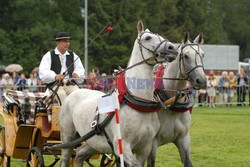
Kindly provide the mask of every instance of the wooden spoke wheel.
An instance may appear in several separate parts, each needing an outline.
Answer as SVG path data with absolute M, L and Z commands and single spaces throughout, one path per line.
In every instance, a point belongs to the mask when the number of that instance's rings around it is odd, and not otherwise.
M 112 154 L 103 154 L 102 159 L 101 157 L 100 167 L 114 167 L 116 164 L 116 160 L 114 155 Z
M 10 157 L 5 154 L 5 130 L 4 126 L 0 125 L 0 167 L 10 167 Z
M 43 158 L 42 153 L 38 147 L 34 147 L 30 148 L 27 161 L 26 167 L 45 167 L 44 163 L 44 159 Z

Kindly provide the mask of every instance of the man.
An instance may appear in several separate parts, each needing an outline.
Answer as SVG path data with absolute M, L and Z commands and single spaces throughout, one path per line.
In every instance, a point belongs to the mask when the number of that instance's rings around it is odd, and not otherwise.
M 77 83 L 81 83 L 85 77 L 84 72 L 85 74 L 85 71 L 80 59 L 74 52 L 67 50 L 69 49 L 71 37 L 65 32 L 59 32 L 56 37 L 55 39 L 56 43 L 56 48 L 53 50 L 47 52 L 43 57 L 40 64 L 39 69 L 39 76 L 44 83 L 50 88 L 53 86 L 56 81 L 62 81 L 58 90 L 57 93 L 59 97 L 61 102 L 63 102 L 67 95 L 78 89 Z M 70 79 L 74 77 L 74 80 Z M 55 86 L 53 88 L 54 89 L 57 87 Z

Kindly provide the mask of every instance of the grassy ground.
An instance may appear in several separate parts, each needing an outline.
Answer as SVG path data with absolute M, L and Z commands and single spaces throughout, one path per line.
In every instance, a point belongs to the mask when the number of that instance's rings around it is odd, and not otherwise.
M 250 167 L 250 106 L 235 107 L 237 106 L 229 107 L 224 107 L 208 108 L 203 106 L 203 107 L 194 108 L 192 115 L 192 121 L 190 133 L 191 135 L 191 155 L 192 161 L 194 166 L 205 167 Z M 176 147 L 172 143 L 164 146 L 160 147 L 157 153 L 156 166 L 159 167 L 181 167 L 182 165 L 178 151 Z M 12 160 L 12 166 L 25 166 L 25 164 L 21 163 L 20 160 Z M 45 159 L 50 161 L 53 157 L 47 157 L 46 155 Z M 99 164 L 96 161 L 95 164 Z
M 205 167 L 249 167 L 250 165 L 250 107 L 224 107 L 226 108 L 219 107 L 212 109 L 205 107 L 199 108 L 194 108 L 192 115 L 192 121 L 190 133 L 191 135 L 191 155 L 192 161 L 194 166 Z M 182 166 L 180 160 L 177 149 L 173 144 L 169 144 L 160 148 L 157 157 L 157 166 L 162 167 Z

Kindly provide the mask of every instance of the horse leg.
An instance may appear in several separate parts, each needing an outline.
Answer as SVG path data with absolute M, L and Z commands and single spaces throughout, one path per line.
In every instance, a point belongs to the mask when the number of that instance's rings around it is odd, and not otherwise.
M 174 141 L 174 143 L 177 147 L 179 151 L 181 158 L 182 161 L 184 165 L 184 167 L 191 167 L 193 166 L 190 158 L 190 136 L 188 132 L 186 135 L 179 137 Z
M 142 167 L 141 163 L 139 162 L 141 161 L 138 161 L 132 152 L 132 150 L 130 146 L 130 143 L 129 143 L 125 141 L 123 141 L 123 151 L 124 161 L 126 165 L 126 166 L 131 167 Z M 115 154 L 119 156 L 119 152 L 118 143 L 116 142 L 114 142 L 114 146 Z
M 144 166 L 151 152 L 152 148 L 152 144 L 148 144 L 145 146 L 144 147 L 138 154 L 137 152 L 137 161 L 138 159 L 141 163 L 143 167 Z
M 76 150 L 76 166 L 78 167 L 82 167 L 83 164 L 83 160 L 84 161 L 88 158 L 98 152 L 91 147 L 85 143 L 83 144 L 79 147 Z
M 61 161 L 61 167 L 68 167 L 70 162 L 70 160 L 72 153 L 73 149 L 71 148 L 69 149 L 61 149 L 62 160 Z M 61 139 L 62 143 L 66 143 L 71 141 L 77 138 L 78 135 L 74 132 L 67 134 L 67 137 L 66 135 L 65 137 L 66 134 L 63 134 L 61 129 Z
M 66 110 L 66 108 L 64 105 L 61 109 L 59 117 L 59 121 L 61 130 L 60 131 L 60 135 L 62 143 L 66 143 L 71 141 L 77 138 L 78 136 L 79 135 L 75 132 L 75 128 L 71 117 L 69 116 L 67 116 L 69 110 Z M 61 163 L 61 167 L 65 167 L 69 166 L 70 160 L 72 153 L 72 149 L 63 149 L 61 150 L 62 158 Z
M 148 167 L 155 167 L 155 162 L 157 149 L 158 144 L 157 146 L 157 142 L 158 141 L 154 140 L 151 151 L 148 157 L 147 166 Z

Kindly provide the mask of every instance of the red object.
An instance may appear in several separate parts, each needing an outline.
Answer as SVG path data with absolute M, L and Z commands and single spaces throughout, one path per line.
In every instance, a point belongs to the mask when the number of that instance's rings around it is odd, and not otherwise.
M 116 122 L 118 125 L 120 123 L 119 116 L 119 114 L 118 109 L 115 109 Z
M 155 78 L 155 82 L 154 87 L 155 91 L 159 90 L 164 88 L 162 77 L 164 74 L 164 66 L 163 65 L 159 65 L 157 69 L 157 72 Z
M 122 141 L 122 139 L 118 139 L 119 151 L 120 155 L 123 154 Z
M 112 31 L 113 29 L 113 27 L 112 26 L 108 26 L 107 29 L 108 31 Z
M 125 77 L 125 73 L 122 73 L 118 75 L 117 78 L 116 82 L 119 95 L 118 94 L 118 98 L 120 105 L 123 102 L 125 93 L 129 91 L 127 87 L 126 88 Z M 125 103 L 130 107 L 138 111 L 143 112 L 155 112 L 161 109 L 158 107 L 145 107 L 139 106 L 130 102 Z

